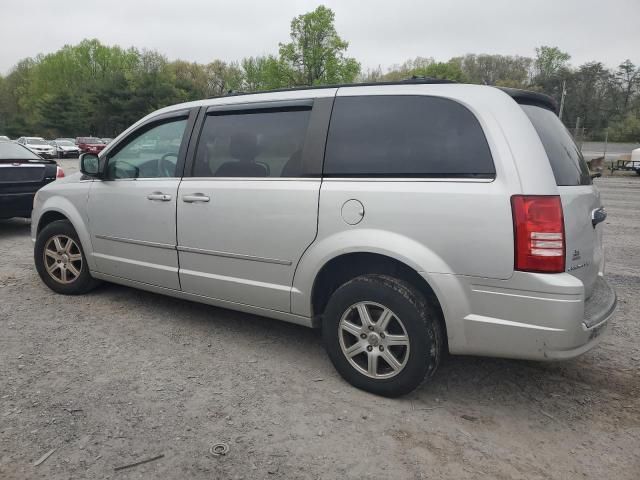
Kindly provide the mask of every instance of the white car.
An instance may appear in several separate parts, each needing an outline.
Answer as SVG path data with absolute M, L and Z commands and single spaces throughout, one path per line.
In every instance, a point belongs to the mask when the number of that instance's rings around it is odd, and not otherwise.
M 39 155 L 44 158 L 53 158 L 56 156 L 56 152 L 55 148 L 51 146 L 48 142 L 41 137 L 21 137 L 16 141 L 23 145 L 35 153 Z

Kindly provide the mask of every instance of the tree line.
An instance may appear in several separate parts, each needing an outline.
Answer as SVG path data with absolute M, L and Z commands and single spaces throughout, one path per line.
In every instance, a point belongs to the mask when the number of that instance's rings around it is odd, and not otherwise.
M 393 81 L 422 76 L 479 84 L 531 89 L 551 95 L 560 103 L 564 88 L 562 120 L 572 130 L 578 121 L 589 139 L 602 139 L 606 131 L 611 141 L 640 142 L 640 68 L 627 59 L 611 70 L 601 62 L 594 61 L 575 67 L 570 64 L 570 55 L 556 47 L 544 46 L 537 48 L 535 57 L 479 54 L 467 54 L 441 63 L 429 57 L 418 57 L 384 70 L 380 67 L 363 71 L 359 62 L 347 55 L 348 43 L 339 36 L 334 25 L 334 13 L 322 5 L 313 11 L 296 17 L 291 21 L 290 42 L 279 43 L 278 54 L 250 57 L 230 62 L 218 60 L 203 64 L 180 60 L 170 61 L 160 52 L 104 45 L 95 39 L 87 39 L 74 46 L 68 45 L 53 53 L 20 60 L 6 76 L 0 76 L 0 133 L 14 137 L 33 134 L 48 137 L 85 135 L 114 136 L 147 113 L 170 104 L 239 92 L 340 83 Z

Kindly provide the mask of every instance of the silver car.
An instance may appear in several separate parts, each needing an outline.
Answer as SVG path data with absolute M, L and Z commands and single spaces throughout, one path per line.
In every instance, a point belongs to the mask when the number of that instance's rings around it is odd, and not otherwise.
M 42 188 L 34 201 L 32 229 L 36 267 L 43 281 L 57 293 L 81 294 L 106 281 L 322 329 L 328 353 L 339 373 L 354 386 L 389 397 L 408 393 L 433 375 L 444 353 L 541 360 L 574 358 L 592 348 L 602 337 L 616 305 L 616 295 L 604 278 L 602 235 L 605 212 L 581 154 L 556 114 L 551 98 L 527 91 L 425 81 L 290 90 L 224 97 L 171 106 L 148 115 L 120 135 L 98 155 L 83 154 L 80 172 Z

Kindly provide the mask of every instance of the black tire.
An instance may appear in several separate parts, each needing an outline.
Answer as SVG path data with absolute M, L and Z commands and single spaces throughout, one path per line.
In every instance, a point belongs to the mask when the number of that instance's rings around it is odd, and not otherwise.
M 445 349 L 442 329 L 437 310 L 433 308 L 419 291 L 406 281 L 384 275 L 364 275 L 355 278 L 344 284 L 335 291 L 329 300 L 323 316 L 323 338 L 329 357 L 337 370 L 343 378 L 357 388 L 376 394 L 388 397 L 397 397 L 409 393 L 433 376 L 439 364 L 442 354 Z M 363 373 L 350 363 L 342 349 L 340 341 L 341 330 L 340 323 L 344 314 L 359 302 L 369 302 L 383 306 L 392 311 L 395 318 L 400 319 L 409 340 L 406 363 L 395 376 L 388 378 L 373 378 Z M 361 342 L 369 342 L 368 337 Z M 353 334 L 354 344 L 357 338 Z M 384 361 L 383 365 L 391 365 Z
M 80 295 L 88 292 L 100 284 L 99 281 L 91 277 L 85 255 L 82 246 L 75 230 L 70 222 L 66 220 L 59 220 L 51 223 L 44 227 L 37 237 L 34 250 L 34 259 L 37 271 L 41 279 L 49 288 L 57 293 L 68 295 Z M 82 262 L 79 275 L 69 283 L 63 283 L 54 278 L 47 270 L 45 263 L 45 248 L 50 239 L 58 235 L 63 235 L 72 239 L 76 244 L 80 254 Z

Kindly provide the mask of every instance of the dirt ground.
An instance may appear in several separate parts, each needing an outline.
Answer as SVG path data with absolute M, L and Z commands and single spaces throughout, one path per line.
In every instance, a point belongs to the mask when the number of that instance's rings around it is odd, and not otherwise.
M 513 479 L 640 479 L 640 176 L 618 176 L 598 180 L 608 212 L 606 239 L 609 278 L 619 294 L 618 314 L 599 347 L 577 359 L 556 364 L 467 357 L 449 357 L 430 383 L 406 398 L 391 400 L 356 390 L 340 379 L 323 351 L 319 332 L 281 322 L 174 299 L 108 284 L 83 297 L 63 297 L 50 292 L 39 280 L 33 266 L 29 224 L 22 220 L 0 221 L 0 479 L 134 478 L 243 479 L 266 478 Z M 230 449 L 224 457 L 208 453 L 215 442 L 225 442 Z M 122 471 L 117 467 L 158 456 L 163 458 Z M 33 464 L 51 449 L 56 449 L 42 464 Z

